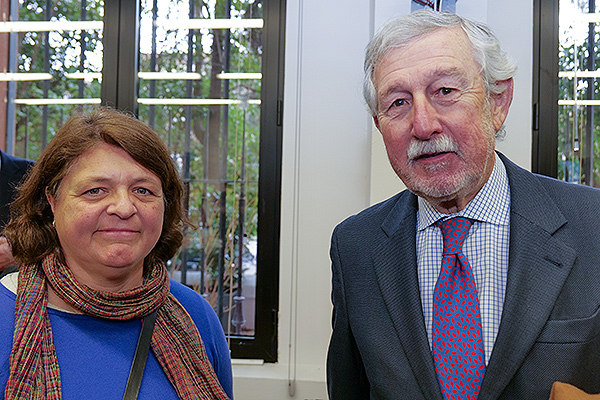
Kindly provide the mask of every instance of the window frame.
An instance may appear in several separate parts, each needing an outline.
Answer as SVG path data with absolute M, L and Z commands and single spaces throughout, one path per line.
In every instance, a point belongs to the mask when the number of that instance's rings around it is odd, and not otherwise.
M 232 358 L 249 359 L 260 359 L 266 362 L 277 362 L 277 340 L 279 296 L 280 232 L 283 92 L 284 72 L 285 0 L 263 0 L 263 47 L 261 99 L 261 129 L 259 159 L 259 189 L 257 269 L 256 292 L 255 333 L 254 337 L 229 336 Z M 102 104 L 137 114 L 139 55 L 139 29 L 141 1 L 121 0 L 106 0 L 104 14 L 104 61 L 101 94 Z
M 532 113 L 533 117 L 532 126 L 532 171 L 541 174 L 553 177 L 558 177 L 558 101 L 559 93 L 558 84 L 559 14 L 559 0 L 534 0 L 534 31 L 533 44 L 534 48 L 533 61 L 533 105 Z

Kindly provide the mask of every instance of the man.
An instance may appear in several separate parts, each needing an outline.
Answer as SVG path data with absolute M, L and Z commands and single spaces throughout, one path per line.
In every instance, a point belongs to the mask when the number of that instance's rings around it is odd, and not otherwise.
M 369 43 L 365 64 L 365 96 L 394 170 L 409 189 L 342 222 L 333 232 L 331 252 L 333 275 L 333 329 L 328 356 L 328 386 L 330 399 L 512 399 L 548 399 L 554 381 L 568 382 L 588 392 L 600 393 L 600 243 L 595 236 L 599 229 L 600 191 L 528 173 L 494 150 L 495 138 L 501 131 L 512 100 L 514 65 L 487 28 L 452 14 L 422 11 L 388 22 Z
M 9 220 L 9 204 L 13 201 L 15 194 L 15 188 L 20 182 L 33 162 L 20 158 L 9 155 L 0 150 L 0 232 Z M 4 237 L 0 235 L 0 274 L 6 273 L 7 268 L 13 266 L 14 261 L 10 247 Z

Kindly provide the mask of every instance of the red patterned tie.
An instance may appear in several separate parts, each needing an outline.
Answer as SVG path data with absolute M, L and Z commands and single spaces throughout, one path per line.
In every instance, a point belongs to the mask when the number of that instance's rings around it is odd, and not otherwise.
M 472 224 L 472 220 L 458 217 L 436 223 L 442 230 L 444 245 L 441 270 L 433 295 L 432 347 L 436 369 L 440 383 L 442 394 L 446 400 L 477 399 L 480 387 L 485 371 L 485 364 L 478 296 L 471 267 L 462 250 L 463 243 Z

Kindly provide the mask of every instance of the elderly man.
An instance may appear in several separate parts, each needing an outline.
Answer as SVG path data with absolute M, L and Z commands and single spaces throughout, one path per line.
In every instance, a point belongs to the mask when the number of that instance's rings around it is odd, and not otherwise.
M 333 275 L 333 328 L 328 357 L 328 384 L 330 399 L 511 399 L 548 399 L 554 381 L 568 382 L 588 392 L 600 392 L 600 242 L 595 235 L 600 229 L 600 191 L 535 175 L 521 169 L 493 149 L 511 105 L 515 67 L 487 27 L 452 14 L 422 11 L 388 22 L 369 43 L 365 64 L 365 97 L 384 142 L 392 167 L 409 189 L 342 222 L 333 233 L 331 252 Z

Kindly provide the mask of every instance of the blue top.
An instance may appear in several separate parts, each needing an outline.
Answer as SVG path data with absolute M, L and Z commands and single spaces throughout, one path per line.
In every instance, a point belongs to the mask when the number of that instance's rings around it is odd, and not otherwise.
M 112 321 L 79 314 L 74 314 L 48 308 L 49 315 L 61 376 L 63 399 L 96 399 L 101 400 L 122 399 L 129 374 L 141 328 L 141 323 L 139 319 L 127 321 Z M 222 386 L 229 397 L 233 398 L 231 363 L 229 349 L 220 323 L 210 304 L 200 295 L 186 286 L 171 280 L 171 292 L 188 312 L 199 330 L 208 357 Z M 11 351 L 14 326 L 14 311 L 16 295 L 0 283 L 0 388 L 5 388 L 9 373 L 9 359 Z M 159 400 L 178 399 L 174 388 L 167 378 L 154 354 L 150 350 L 139 395 L 140 400 Z M 0 399 L 4 399 L 4 389 L 0 393 Z

